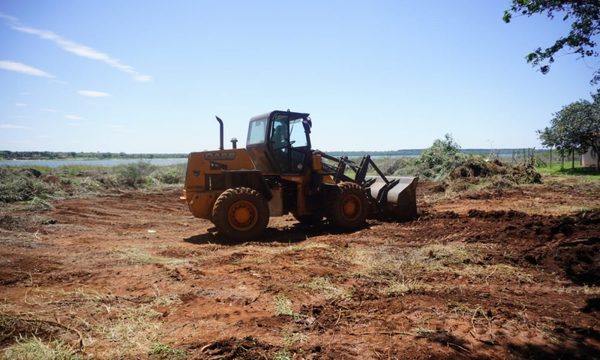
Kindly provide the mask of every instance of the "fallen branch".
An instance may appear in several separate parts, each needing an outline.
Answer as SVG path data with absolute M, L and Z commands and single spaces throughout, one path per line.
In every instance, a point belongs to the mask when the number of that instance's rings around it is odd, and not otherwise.
M 349 335 L 357 336 L 372 335 L 386 335 L 390 336 L 397 335 L 416 336 L 418 335 L 412 333 L 406 332 L 399 332 L 393 331 L 395 332 L 374 332 L 354 333 L 349 333 Z

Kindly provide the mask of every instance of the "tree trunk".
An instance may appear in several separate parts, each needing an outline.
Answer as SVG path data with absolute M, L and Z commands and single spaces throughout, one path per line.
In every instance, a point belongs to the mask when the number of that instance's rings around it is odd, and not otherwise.
M 552 148 L 550 148 L 550 161 L 549 159 L 550 168 L 552 168 Z
M 575 165 L 575 153 L 574 149 L 571 153 L 572 157 L 572 165 L 571 169 L 574 169 Z

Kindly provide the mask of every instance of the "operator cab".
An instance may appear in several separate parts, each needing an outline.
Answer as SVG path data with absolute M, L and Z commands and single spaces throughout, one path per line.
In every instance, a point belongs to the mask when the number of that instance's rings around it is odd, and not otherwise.
M 273 111 L 273 112 L 253 117 L 250 121 L 249 126 L 246 148 L 257 168 L 265 173 L 290 174 L 302 174 L 306 168 L 310 168 L 311 153 L 310 130 L 312 124 L 308 113 L 298 113 L 287 111 Z

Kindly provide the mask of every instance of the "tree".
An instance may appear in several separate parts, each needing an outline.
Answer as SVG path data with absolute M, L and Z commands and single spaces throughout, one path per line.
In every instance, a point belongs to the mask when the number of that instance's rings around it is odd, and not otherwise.
M 588 148 L 590 148 L 592 153 L 596 158 L 596 168 L 600 173 L 600 89 L 594 94 L 592 95 L 593 101 L 591 108 L 590 115 L 591 115 L 583 124 L 583 130 L 586 135 L 584 137 L 584 145 Z
M 561 156 L 561 160 L 569 152 L 572 156 L 572 167 L 574 167 L 574 159 L 575 153 L 584 154 L 590 147 L 597 158 L 600 153 L 600 90 L 596 94 L 592 95 L 593 102 L 586 100 L 579 100 L 563 107 L 560 111 L 555 114 L 551 121 L 551 126 L 538 131 L 538 135 L 543 145 L 550 148 L 555 147 Z M 600 169 L 600 161 L 597 161 L 597 168 Z
M 550 66 L 555 60 L 557 53 L 564 49 L 573 54 L 578 54 L 580 58 L 596 57 L 600 54 L 596 50 L 596 43 L 593 38 L 600 33 L 600 0 L 512 0 L 512 6 L 504 12 L 503 20 L 509 24 L 515 14 L 530 17 L 537 14 L 544 14 L 552 20 L 556 16 L 561 16 L 563 21 L 572 21 L 570 30 L 568 34 L 557 39 L 554 44 L 544 49 L 539 47 L 525 57 L 527 62 L 540 69 L 543 75 L 550 71 Z M 594 72 L 591 83 L 596 85 L 600 80 L 600 68 Z

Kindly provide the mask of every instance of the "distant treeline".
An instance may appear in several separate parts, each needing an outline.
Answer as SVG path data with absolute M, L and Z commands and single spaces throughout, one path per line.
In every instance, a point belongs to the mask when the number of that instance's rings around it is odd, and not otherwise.
M 67 159 L 141 159 L 164 158 L 186 158 L 189 154 L 130 154 L 122 152 L 118 153 L 102 152 L 62 152 L 40 151 L 8 151 L 0 151 L 0 159 L 13 160 L 11 159 L 22 160 L 44 160 Z
M 376 151 L 331 151 L 325 153 L 338 157 L 342 156 L 355 157 L 360 157 L 366 155 L 381 157 L 390 156 L 388 157 L 416 156 L 420 156 L 425 149 L 408 149 L 406 150 Z M 519 152 L 525 149 L 520 148 L 492 149 L 479 148 L 481 149 L 461 149 L 462 153 L 470 155 L 493 155 L 503 157 L 512 156 L 515 152 Z M 535 152 L 543 152 L 547 150 L 537 150 Z

